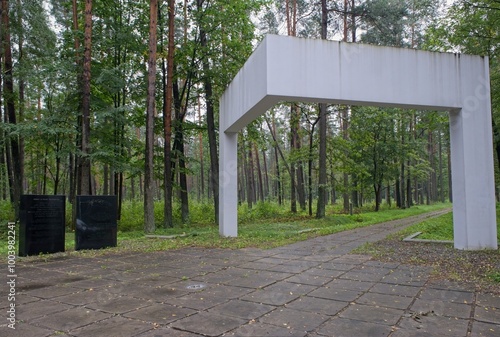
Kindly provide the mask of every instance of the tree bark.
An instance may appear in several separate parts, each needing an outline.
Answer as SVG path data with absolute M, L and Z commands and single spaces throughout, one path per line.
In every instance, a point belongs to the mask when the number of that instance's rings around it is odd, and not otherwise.
M 164 132 L 164 201 L 164 225 L 166 228 L 173 227 L 173 220 L 172 215 L 173 211 L 172 200 L 172 169 L 171 146 L 172 124 L 173 87 L 174 60 L 175 46 L 174 36 L 175 20 L 175 1 L 171 0 L 168 0 L 168 38 L 167 63 L 166 86 L 164 93 L 163 120 Z
M 78 189 L 80 195 L 92 195 L 91 178 L 90 145 L 90 105 L 91 87 L 90 83 L 91 79 L 91 59 L 92 37 L 92 0 L 85 0 L 84 41 L 84 47 L 82 79 L 82 107 L 81 146 L 81 153 L 79 163 L 80 178 Z
M 157 31 L 158 5 L 158 0 L 150 0 L 149 42 L 148 63 L 148 76 L 147 99 L 146 130 L 145 166 L 144 189 L 144 232 L 151 233 L 155 231 L 154 206 L 154 196 L 155 192 L 154 183 L 154 168 L 153 164 L 154 148 L 154 118 L 155 110 L 156 66 L 157 42 Z
M 207 124 L 207 128 L 210 156 L 210 175 L 211 185 L 213 193 L 215 217 L 217 224 L 219 221 L 219 167 L 217 145 L 217 132 L 215 122 L 215 114 L 213 88 L 211 78 L 209 74 L 210 72 L 210 63 L 206 56 L 202 60 L 202 67 L 204 72 L 203 81 L 206 102 Z M 208 44 L 206 31 L 202 28 L 200 28 L 200 42 L 203 49 L 207 48 Z M 198 6 L 201 10 L 203 0 L 197 0 Z
M 272 128 L 268 123 L 268 127 L 270 128 L 271 133 L 273 136 L 275 144 L 274 147 L 274 151 L 276 166 L 275 164 L 276 174 L 276 192 L 278 199 L 278 205 L 282 205 L 283 200 L 282 200 L 281 179 L 280 174 L 279 157 L 278 155 L 279 149 L 275 135 L 276 133 L 276 124 L 273 115 Z
M 264 186 L 263 181 L 262 170 L 259 156 L 259 152 L 256 144 L 254 141 L 253 145 L 254 153 L 256 160 L 257 175 L 259 184 L 259 190 L 258 188 L 259 194 L 259 198 L 261 202 L 264 202 Z
M 326 144 L 327 124 L 327 106 L 324 102 L 319 105 L 319 114 L 318 118 L 319 128 L 319 159 L 318 198 L 316 213 L 316 218 L 324 218 L 326 213 L 326 206 L 327 192 L 326 188 L 327 180 L 327 148 Z M 327 40 L 328 18 L 327 0 L 323 0 L 321 2 L 321 39 Z
M 263 162 L 264 170 L 264 198 L 267 198 L 269 195 L 269 188 L 270 190 L 269 183 L 268 165 L 267 162 L 266 151 L 264 148 L 262 151 Z
M 343 204 L 344 212 L 349 212 L 350 208 L 349 191 L 349 177 L 347 172 L 346 171 L 343 175 L 343 182 L 344 186 L 343 197 Z M 346 106 L 342 111 L 342 130 L 343 138 L 347 141 L 349 137 L 348 132 L 348 109 Z
M 6 114 L 8 117 L 8 123 L 15 125 L 17 124 L 15 109 L 15 100 L 13 86 L 13 67 L 10 32 L 9 7 L 7 0 L 2 0 L 2 33 L 4 61 L 3 86 L 4 86 L 3 91 L 6 108 Z M 14 136 L 10 138 L 10 148 L 12 164 L 12 174 L 13 178 L 11 187 L 13 200 L 12 199 L 17 219 L 19 215 L 19 210 L 20 198 L 23 191 L 22 184 L 24 174 L 23 170 L 19 139 L 18 137 Z

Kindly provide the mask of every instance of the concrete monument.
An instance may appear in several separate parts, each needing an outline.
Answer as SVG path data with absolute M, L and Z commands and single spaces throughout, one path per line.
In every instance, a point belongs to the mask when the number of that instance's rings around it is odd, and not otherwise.
M 237 132 L 274 105 L 281 101 L 295 101 L 406 108 L 449 112 L 450 122 L 453 199 L 454 245 L 456 249 L 497 249 L 496 219 L 489 70 L 489 60 L 485 57 L 447 53 L 432 52 L 282 36 L 269 35 L 260 44 L 231 83 L 220 100 L 220 150 L 219 231 L 222 236 L 237 236 Z

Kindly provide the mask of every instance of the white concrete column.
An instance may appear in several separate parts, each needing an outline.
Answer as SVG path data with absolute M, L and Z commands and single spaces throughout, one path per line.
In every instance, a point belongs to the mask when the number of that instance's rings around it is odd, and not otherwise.
M 495 184 L 494 177 L 493 146 L 488 61 L 484 60 L 483 65 L 474 67 L 461 66 L 462 80 L 461 85 L 462 109 L 458 111 L 450 112 L 451 158 L 452 170 L 453 206 L 454 240 L 455 248 L 468 250 L 491 249 L 497 249 L 496 205 L 494 188 Z
M 238 230 L 237 215 L 238 196 L 237 161 L 237 147 L 238 133 L 232 133 L 220 132 L 219 137 L 220 148 L 219 159 L 219 232 L 221 236 L 230 237 L 237 237 Z

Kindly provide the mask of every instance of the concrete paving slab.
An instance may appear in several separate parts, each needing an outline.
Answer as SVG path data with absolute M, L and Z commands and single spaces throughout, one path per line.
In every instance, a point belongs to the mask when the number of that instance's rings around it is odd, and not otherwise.
M 470 337 L 498 337 L 500 334 L 500 324 L 495 324 L 480 322 L 475 322 L 472 328 L 471 332 Z
M 73 331 L 70 333 L 79 337 L 108 337 L 112 336 L 131 337 L 152 329 L 155 325 L 148 323 L 144 323 L 136 320 L 128 319 L 121 317 L 112 317 Z
M 0 336 L 56 337 L 103 336 L 137 337 L 264 336 L 282 337 L 383 336 L 399 337 L 440 336 L 498 336 L 500 297 L 475 291 L 467 284 L 432 279 L 430 268 L 396 263 L 382 263 L 367 256 L 348 254 L 352 248 L 399 230 L 411 224 L 413 220 L 405 220 L 339 233 L 269 250 L 251 248 L 236 250 L 189 248 L 163 252 L 115 254 L 96 258 L 69 257 L 62 259 L 26 263 L 18 261 L 18 291 L 16 302 L 18 331 L 13 336 L 4 323 L 0 326 Z M 6 287 L 0 286 L 0 309 L 8 306 Z M 201 283 L 205 288 L 196 288 Z
M 272 311 L 277 308 L 275 306 L 258 303 L 250 302 L 236 299 L 230 301 L 223 304 L 218 305 L 209 310 L 209 312 L 213 312 L 217 314 L 231 316 L 248 320 L 254 320 Z
M 97 310 L 113 314 L 122 314 L 150 305 L 152 301 L 146 301 L 139 299 L 134 298 L 127 296 L 120 296 L 122 297 L 113 298 L 109 300 L 105 301 L 100 301 L 97 303 L 92 303 L 86 306 L 91 309 Z
M 332 278 L 330 277 L 326 277 L 315 275 L 312 273 L 304 272 L 293 276 L 286 279 L 287 282 L 317 286 L 321 286 L 324 285 L 332 280 Z
M 82 307 L 76 307 L 78 308 L 73 308 L 28 321 L 29 322 L 38 326 L 49 328 L 58 331 L 68 332 L 75 329 L 91 324 L 95 323 L 113 316 L 112 314 L 93 310 Z
M 486 307 L 493 307 L 499 309 L 500 309 L 500 296 L 495 296 L 491 294 L 477 294 L 477 304 Z
M 474 295 L 472 292 L 468 292 L 448 290 L 424 289 L 420 295 L 420 299 L 437 300 L 449 302 L 464 303 L 472 303 Z
M 379 324 L 386 325 L 396 325 L 400 319 L 404 311 L 395 309 L 368 305 L 359 304 L 355 304 L 350 306 L 338 316 L 340 317 L 355 320 Z
M 219 336 L 244 324 L 248 321 L 234 317 L 215 314 L 214 313 L 200 312 L 193 315 L 182 319 L 171 324 L 174 328 L 190 332 L 197 333 L 207 336 Z
M 294 274 L 288 273 L 276 272 L 265 270 L 253 270 L 253 272 L 249 272 L 247 276 L 240 277 L 226 282 L 227 285 L 231 285 L 241 287 L 246 287 L 255 289 L 258 288 L 262 288 L 272 284 L 276 282 L 288 278 Z
M 139 335 L 133 337 L 167 337 L 165 336 L 172 337 L 203 337 L 202 335 L 184 331 L 177 330 L 169 327 L 155 327 L 155 329 L 153 329 Z
M 281 309 L 278 309 L 262 317 L 259 321 L 265 323 L 270 324 L 289 329 L 295 330 L 301 332 L 307 332 L 312 331 L 318 327 L 323 323 L 328 320 L 328 316 L 323 315 L 299 310 L 296 310 L 285 308 Z
M 414 297 L 421 291 L 420 287 L 401 285 L 396 284 L 376 283 L 370 290 L 370 292 L 388 294 L 403 296 Z
M 308 294 L 309 296 L 314 297 L 321 298 L 338 301 L 352 302 L 354 301 L 363 294 L 363 291 L 350 290 L 333 288 L 325 287 L 321 287 Z
M 344 274 L 346 271 L 328 269 L 320 267 L 314 267 L 306 271 L 306 273 L 331 278 L 329 279 L 334 279 Z
M 28 290 L 24 292 L 30 296 L 44 299 L 55 298 L 59 296 L 62 296 L 79 292 L 82 290 L 80 289 L 71 287 L 63 286 L 59 286 L 55 285 L 57 286 L 43 287 L 32 290 Z
M 395 295 L 390 294 L 386 294 L 372 293 L 369 292 L 364 294 L 356 300 L 356 303 L 382 307 L 400 309 L 404 310 L 408 308 L 413 301 L 413 298 Z
M 257 290 L 245 296 L 241 297 L 242 300 L 278 306 L 284 305 L 300 297 L 302 295 L 298 293 L 282 292 L 275 291 L 273 290 L 257 289 Z
M 332 288 L 339 289 L 353 290 L 366 291 L 373 287 L 375 284 L 375 282 L 371 282 L 338 278 L 339 279 L 335 279 L 327 284 L 326 283 L 326 287 Z
M 476 306 L 474 314 L 475 319 L 478 321 L 489 323 L 500 324 L 500 309 L 494 307 L 490 307 Z
M 192 309 L 179 307 L 168 304 L 163 303 L 161 304 L 155 303 L 148 306 L 132 311 L 123 314 L 123 318 L 124 317 L 131 319 L 136 319 L 151 323 L 155 325 L 165 325 L 172 322 L 183 318 L 196 313 L 198 311 Z
M 280 327 L 275 325 L 257 322 L 250 322 L 249 324 L 243 325 L 236 329 L 224 335 L 226 336 L 237 337 L 290 337 L 305 337 L 309 334 L 304 331 L 298 331 L 290 328 L 284 327 Z
M 337 301 L 318 298 L 306 296 L 303 296 L 286 305 L 287 308 L 297 310 L 305 311 L 309 312 L 316 313 L 323 315 L 333 316 L 337 314 L 349 305 L 347 302 Z
M 402 337 L 406 334 L 412 337 L 412 333 L 418 332 L 418 334 L 424 333 L 425 336 L 446 337 L 451 337 L 466 336 L 469 322 L 469 320 L 452 318 L 432 315 L 425 316 L 421 316 L 417 319 L 413 317 L 406 317 L 400 322 L 399 326 L 401 330 L 399 333 Z
M 0 332 L 3 337 L 47 337 L 52 336 L 54 331 L 50 329 L 39 327 L 29 324 L 25 322 L 18 322 L 15 327 L 15 329 L 8 328 L 6 324 L 0 325 Z
M 208 288 L 196 293 L 189 294 L 184 296 L 167 300 L 168 303 L 193 309 L 200 310 L 205 310 L 226 302 L 231 299 L 240 297 L 250 292 L 250 289 L 230 286 L 217 286 Z
M 57 297 L 58 302 L 76 306 L 82 306 L 97 302 L 102 302 L 106 300 L 110 300 L 119 296 L 120 295 L 110 293 L 104 290 L 84 290 L 84 291 L 67 295 Z
M 410 310 L 416 313 L 433 313 L 440 316 L 455 317 L 465 319 L 469 319 L 471 315 L 472 307 L 470 304 L 451 302 L 433 301 L 431 300 L 417 299 L 411 307 Z
M 115 284 L 116 282 L 117 281 L 106 279 L 104 279 L 100 277 L 96 277 L 94 278 L 86 278 L 82 280 L 73 282 L 71 283 L 71 287 L 76 288 L 84 289 L 87 290 L 94 289 L 111 286 Z
M 19 320 L 26 321 L 63 311 L 73 308 L 74 306 L 62 303 L 56 301 L 46 300 L 40 300 L 40 301 L 28 303 L 23 305 L 19 305 L 17 311 L 17 317 Z
M 139 335 L 133 337 L 167 337 L 165 336 L 172 337 L 203 337 L 202 335 L 184 331 L 177 330 L 173 328 L 167 327 L 155 327 L 155 329 L 153 329 Z
M 392 328 L 386 325 L 382 325 L 373 323 L 365 322 L 343 318 L 338 318 L 338 317 L 328 321 L 317 330 L 317 333 L 322 336 L 335 337 L 351 337 L 355 336 L 378 337 L 387 337 L 392 332 Z

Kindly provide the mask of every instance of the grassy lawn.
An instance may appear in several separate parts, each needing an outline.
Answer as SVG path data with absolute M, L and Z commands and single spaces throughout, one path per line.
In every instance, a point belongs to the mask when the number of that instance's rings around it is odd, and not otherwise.
M 400 232 L 398 235 L 410 235 L 417 232 L 423 232 L 416 239 L 441 240 L 453 240 L 453 217 L 451 211 L 450 213 L 434 218 L 432 218 L 418 224 L 416 224 Z M 497 211 L 497 238 L 500 243 L 500 207 Z
M 399 219 L 410 216 L 445 208 L 452 207 L 449 203 L 442 204 L 424 205 L 402 210 L 393 208 L 387 208 L 377 212 L 363 210 L 356 214 L 351 215 L 338 213 L 338 209 L 330 208 L 325 219 L 318 220 L 303 214 L 292 214 L 288 212 L 284 212 L 273 214 L 266 214 L 266 209 L 258 208 L 250 210 L 245 210 L 244 214 L 240 214 L 239 237 L 235 238 L 220 238 L 217 227 L 212 223 L 204 224 L 200 223 L 166 229 L 159 229 L 153 234 L 160 235 L 185 235 L 174 239 L 157 239 L 145 238 L 143 230 L 131 230 L 121 231 L 119 225 L 118 242 L 118 247 L 95 251 L 74 251 L 74 232 L 66 232 L 66 253 L 92 256 L 109 253 L 116 253 L 132 251 L 143 252 L 182 248 L 187 247 L 222 248 L 236 249 L 245 247 L 272 248 L 321 235 L 325 235 L 391 220 Z M 2 244 L 0 248 L 0 256 L 6 256 L 6 244 Z

